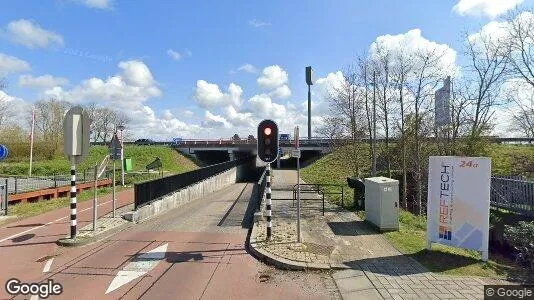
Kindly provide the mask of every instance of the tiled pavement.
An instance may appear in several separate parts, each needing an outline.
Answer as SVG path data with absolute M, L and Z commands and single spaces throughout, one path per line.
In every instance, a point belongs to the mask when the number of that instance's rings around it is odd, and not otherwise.
M 484 278 L 438 275 L 430 272 L 412 258 L 403 255 L 388 242 L 384 236 L 376 232 L 354 214 L 329 203 L 325 203 L 326 212 L 324 218 L 321 213 L 322 205 L 321 200 L 303 200 L 301 206 L 301 221 L 302 243 L 297 243 L 295 209 L 292 200 L 277 200 L 279 199 L 292 199 L 292 193 L 281 190 L 292 182 L 296 182 L 295 171 L 275 170 L 273 184 L 273 237 L 271 241 L 266 241 L 266 223 L 261 221 L 255 224 L 251 238 L 251 245 L 285 261 L 308 266 L 337 267 L 350 268 L 334 273 L 333 277 L 340 292 L 344 299 L 483 299 L 483 284 L 509 284 L 505 281 Z M 305 198 L 311 198 L 309 193 Z

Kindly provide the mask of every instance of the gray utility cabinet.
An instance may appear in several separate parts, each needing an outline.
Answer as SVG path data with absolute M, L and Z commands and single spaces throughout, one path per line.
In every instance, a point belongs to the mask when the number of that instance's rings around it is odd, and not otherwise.
M 399 182 L 396 180 L 384 177 L 365 178 L 365 203 L 366 219 L 370 222 L 378 227 L 382 231 L 394 231 L 399 229 Z

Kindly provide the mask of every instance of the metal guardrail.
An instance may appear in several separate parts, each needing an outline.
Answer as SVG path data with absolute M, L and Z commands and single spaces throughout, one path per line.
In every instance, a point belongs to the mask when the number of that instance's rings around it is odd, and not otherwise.
M 344 186 L 336 184 L 300 184 L 300 194 L 304 193 L 313 194 L 317 193 L 322 196 L 322 214 L 324 217 L 325 209 L 325 195 L 341 195 L 342 206 L 343 205 L 344 193 Z M 299 185 L 295 184 L 292 189 L 293 195 L 292 201 L 294 207 L 294 202 L 297 198 L 298 189 L 297 189 Z M 323 187 L 338 187 L 342 190 L 338 192 L 336 191 L 329 191 Z M 311 198 L 307 199 L 301 197 L 300 200 L 316 200 L 315 198 Z
M 531 181 L 521 180 L 516 177 L 510 178 L 492 177 L 491 179 L 490 202 L 492 206 L 512 211 L 521 214 L 534 216 L 534 182 Z
M 7 184 L 7 180 L 4 181 L 6 182 L 0 183 L 0 216 L 1 214 L 5 215 L 8 215 L 8 197 Z
M 223 172 L 237 166 L 250 161 L 253 157 L 247 157 L 217 164 L 184 173 L 161 178 L 137 184 L 134 185 L 134 201 L 135 209 L 174 192 L 193 184 Z
M 65 186 L 70 184 L 71 176 L 70 174 L 57 174 L 50 176 L 34 176 L 30 177 L 17 175 L 0 175 L 0 182 L 7 181 L 7 190 L 8 194 L 15 194 L 34 191 L 43 189 L 54 188 Z M 77 172 L 77 182 L 83 183 L 95 180 L 94 179 L 94 167 Z M 111 170 L 106 172 L 106 178 L 109 178 L 109 173 Z

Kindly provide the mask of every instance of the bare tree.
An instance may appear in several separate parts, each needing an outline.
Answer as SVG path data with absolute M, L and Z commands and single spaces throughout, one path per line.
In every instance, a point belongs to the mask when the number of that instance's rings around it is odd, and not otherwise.
M 405 94 L 407 93 L 406 88 L 408 77 L 411 71 L 412 65 L 411 57 L 402 50 L 394 56 L 394 67 L 392 71 L 394 87 L 398 94 L 397 102 L 399 103 L 400 109 L 400 122 L 399 126 L 400 132 L 400 142 L 402 145 L 402 158 L 403 188 L 401 197 L 402 197 L 401 205 L 404 204 L 404 208 L 408 210 L 407 203 L 407 190 L 408 186 L 407 177 L 407 154 L 405 129 L 406 125 L 406 117 L 407 111 Z
M 41 100 L 35 103 L 36 113 L 35 127 L 43 139 L 45 143 L 51 145 L 53 150 L 58 150 L 63 140 L 63 120 L 66 113 L 70 106 L 68 102 L 57 100 L 52 98 L 47 100 Z
M 110 108 L 106 107 L 99 107 L 95 104 L 91 102 L 86 108 L 90 117 L 92 121 L 91 127 L 92 135 L 92 140 L 95 142 L 106 142 L 110 141 L 115 131 L 117 126 L 121 125 L 124 126 L 128 124 L 130 120 L 126 115 L 120 112 Z
M 332 87 L 332 90 L 329 95 L 330 99 L 332 114 L 341 117 L 347 127 L 351 137 L 353 146 L 353 153 L 354 157 L 352 158 L 353 164 L 354 175 L 360 177 L 360 163 L 357 146 L 358 142 L 357 140 L 361 137 L 363 125 L 362 124 L 363 118 L 362 109 L 362 92 L 357 85 L 359 76 L 355 67 L 351 65 L 343 69 L 343 79 L 337 87 Z
M 440 63 L 444 55 L 436 49 L 420 49 L 415 54 L 413 62 L 414 66 L 410 75 L 411 79 L 407 86 L 413 99 L 413 135 L 415 148 L 414 166 L 415 183 L 416 187 L 415 191 L 416 213 L 423 214 L 422 198 L 423 190 L 423 175 L 422 160 L 424 159 L 421 152 L 421 139 L 424 135 L 422 129 L 425 113 L 428 112 L 434 91 L 439 81 L 444 75 L 444 71 Z
M 466 54 L 470 62 L 466 69 L 472 76 L 467 80 L 468 84 L 463 91 L 467 94 L 462 96 L 469 100 L 470 118 L 470 130 L 468 142 L 467 155 L 476 155 L 476 145 L 481 136 L 491 128 L 490 120 L 494 112 L 495 107 L 502 104 L 501 88 L 505 78 L 509 60 L 508 50 L 506 45 L 503 41 L 482 33 L 475 37 L 470 37 L 466 35 Z

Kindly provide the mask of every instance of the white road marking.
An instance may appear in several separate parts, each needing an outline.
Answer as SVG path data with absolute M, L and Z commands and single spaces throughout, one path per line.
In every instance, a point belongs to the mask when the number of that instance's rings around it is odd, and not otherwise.
M 118 273 L 109 286 L 105 293 L 105 295 L 115 290 L 128 283 L 145 274 L 155 268 L 158 263 L 165 258 L 166 251 L 168 246 L 168 242 L 146 253 L 138 255 L 120 271 Z
M 43 269 L 43 273 L 46 273 L 50 271 L 52 263 L 54 259 L 55 258 L 50 258 L 46 263 Z
M 28 232 L 34 231 L 35 230 L 46 226 L 61 220 L 68 218 L 70 218 L 70 215 L 55 220 L 47 223 L 43 225 L 37 226 L 24 231 L 10 236 L 1 240 L 0 239 L 0 243 L 11 239 L 19 236 Z M 112 202 L 112 200 L 96 205 L 99 206 Z M 89 207 L 85 209 L 81 210 L 79 211 L 81 212 L 88 210 L 93 208 L 92 207 L 92 206 Z
M 39 300 L 40 299 L 38 295 L 32 295 L 30 299 L 31 300 Z

